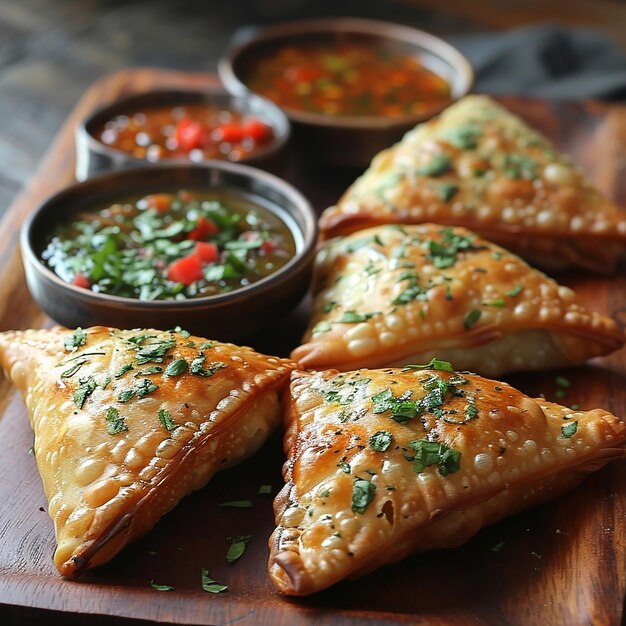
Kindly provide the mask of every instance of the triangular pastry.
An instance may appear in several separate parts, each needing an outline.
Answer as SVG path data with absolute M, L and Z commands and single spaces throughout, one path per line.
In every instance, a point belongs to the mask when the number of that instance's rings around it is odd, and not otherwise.
M 490 376 L 510 371 L 537 370 L 571 365 L 616 350 L 624 344 L 624 336 L 613 320 L 584 308 L 576 299 L 574 292 L 527 265 L 522 259 L 462 228 L 423 224 L 415 226 L 379 226 L 330 241 L 318 253 L 315 277 L 315 295 L 312 320 L 301 345 L 291 355 L 305 369 L 335 368 L 345 370 L 429 361 L 434 355 L 453 362 L 458 367 Z
M 35 435 L 34 449 L 58 542 L 53 562 L 64 577 L 75 578 L 86 568 L 105 563 L 130 542 L 147 531 L 186 494 L 205 485 L 216 471 L 236 463 L 256 451 L 280 420 L 280 406 L 277 394 L 294 366 L 289 360 L 261 355 L 249 348 L 209 341 L 181 331 L 134 330 L 126 331 L 96 326 L 85 331 L 39 330 L 0 333 L 0 362 L 24 396 Z
M 504 108 L 486 96 L 467 96 L 447 109 L 438 117 L 413 129 L 398 144 L 376 156 L 370 167 L 347 191 L 336 205 L 326 210 L 320 221 L 321 233 L 327 238 L 384 223 L 416 224 L 428 221 L 466 227 L 534 262 L 547 267 L 578 266 L 602 272 L 612 271 L 617 260 L 626 250 L 626 213 L 599 192 L 583 175 L 567 156 L 559 153 L 546 139 Z
M 275 500 L 276 529 L 270 540 L 269 574 L 281 593 L 303 596 L 325 588 L 345 578 L 356 577 L 408 555 L 433 548 L 456 547 L 474 535 L 482 526 L 554 497 L 576 485 L 589 472 L 624 454 L 626 423 L 604 410 L 576 411 L 540 399 L 533 400 L 508 385 L 471 374 L 451 372 L 451 364 L 436 360 L 423 369 L 302 372 L 292 374 L 291 395 L 287 410 L 285 446 L 289 458 L 284 469 L 286 485 Z

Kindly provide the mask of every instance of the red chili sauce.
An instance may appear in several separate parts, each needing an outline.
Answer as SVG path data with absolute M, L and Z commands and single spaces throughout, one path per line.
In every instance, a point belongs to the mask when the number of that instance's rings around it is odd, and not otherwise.
M 129 153 L 135 157 L 153 162 L 169 159 L 185 158 L 195 162 L 211 159 L 238 161 L 248 158 L 274 140 L 273 128 L 257 118 L 234 111 L 204 104 L 188 104 L 183 106 L 172 107 L 168 106 L 150 108 L 117 116 L 106 122 L 94 132 L 94 136 L 109 147 Z
M 395 117 L 418 114 L 446 104 L 451 100 L 450 87 L 445 80 L 422 65 L 416 56 L 394 53 L 386 49 L 352 43 L 333 43 L 320 45 L 285 46 L 258 60 L 244 79 L 249 88 L 288 109 L 335 116 L 382 116 Z

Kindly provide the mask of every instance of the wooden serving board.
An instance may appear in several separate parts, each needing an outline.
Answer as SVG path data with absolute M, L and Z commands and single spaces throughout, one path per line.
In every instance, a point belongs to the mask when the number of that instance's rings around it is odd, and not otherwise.
M 260 453 L 247 462 L 216 477 L 206 488 L 188 497 L 147 536 L 125 550 L 109 564 L 87 573 L 79 582 L 64 581 L 52 566 L 54 535 L 31 448 L 32 435 L 23 403 L 8 381 L 0 379 L 0 602 L 14 623 L 31 623 L 34 608 L 50 609 L 44 623 L 92 623 L 90 614 L 189 624 L 346 625 L 374 621 L 378 624 L 618 625 L 621 621 L 626 580 L 626 463 L 623 459 L 590 476 L 579 488 L 557 500 L 486 529 L 462 548 L 418 555 L 359 580 L 344 583 L 308 599 L 286 599 L 276 592 L 266 575 L 267 541 L 273 527 L 272 497 L 256 494 L 261 484 L 272 484 L 274 493 L 281 487 L 281 433 L 277 433 Z M 0 330 L 41 326 L 50 323 L 31 300 L 26 288 L 17 249 L 17 236 L 22 221 L 44 197 L 72 182 L 74 164 L 73 131 L 78 121 L 94 108 L 127 94 L 162 86 L 202 87 L 216 83 L 215 77 L 149 69 L 130 69 L 102 78 L 89 90 L 63 126 L 32 181 L 9 210 L 0 227 Z M 568 152 L 604 191 L 626 205 L 626 108 L 587 103 L 566 105 L 506 98 L 505 103 Z M 620 416 L 626 415 L 626 351 L 581 368 L 508 379 L 524 391 L 555 399 L 557 373 L 573 382 L 562 402 L 586 409 L 602 405 Z M 626 323 L 626 271 L 613 278 L 568 274 L 557 279 L 576 287 L 585 302 Z M 283 175 L 297 184 L 320 210 L 336 199 L 356 173 L 315 170 L 289 158 Z M 285 352 L 297 339 L 297 324 L 286 337 L 282 321 L 252 344 L 268 352 Z M 244 556 L 232 565 L 225 563 L 228 535 L 253 535 Z M 209 568 L 212 577 L 230 586 L 227 592 L 216 596 L 201 591 L 201 568 Z M 251 498 L 253 509 L 220 509 L 220 502 Z M 173 586 L 174 591 L 162 592 L 152 589 L 150 581 Z

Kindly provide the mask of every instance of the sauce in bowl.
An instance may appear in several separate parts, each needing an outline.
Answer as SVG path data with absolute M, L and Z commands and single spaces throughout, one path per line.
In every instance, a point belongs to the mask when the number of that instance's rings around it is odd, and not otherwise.
M 211 159 L 238 161 L 248 158 L 276 139 L 273 128 L 256 117 L 236 111 L 207 104 L 189 103 L 182 106 L 153 106 L 116 116 L 106 121 L 93 131 L 93 135 L 106 146 L 128 153 L 137 158 L 155 162 L 167 159 L 188 159 L 195 162 Z
M 43 262 L 64 281 L 92 291 L 142 300 L 182 300 L 225 293 L 244 287 L 272 274 L 287 263 L 296 254 L 296 245 L 289 228 L 273 212 L 238 197 L 225 194 L 180 191 L 176 193 L 163 193 L 131 199 L 95 210 L 74 214 L 56 228 L 41 255 Z
M 251 90 L 264 96 L 287 109 L 334 116 L 374 116 L 397 117 L 419 114 L 443 105 L 451 100 L 450 86 L 445 80 L 422 65 L 415 56 L 390 51 L 386 49 L 355 43 L 341 43 L 282 46 L 255 62 L 243 80 Z

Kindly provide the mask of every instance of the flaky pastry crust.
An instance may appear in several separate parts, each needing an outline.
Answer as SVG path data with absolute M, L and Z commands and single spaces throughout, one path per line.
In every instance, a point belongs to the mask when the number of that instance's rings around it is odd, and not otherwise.
M 399 143 L 376 156 L 370 167 L 346 192 L 337 204 L 324 212 L 320 221 L 321 234 L 327 239 L 379 224 L 392 223 L 414 224 L 428 221 L 466 227 L 534 262 L 547 267 L 577 266 L 601 272 L 611 272 L 626 248 L 626 213 L 597 190 L 568 157 L 557 152 L 545 137 L 530 128 L 516 116 L 486 96 L 467 96 L 430 121 L 416 127 Z
M 435 548 L 454 547 L 464 542 L 486 524 L 549 499 L 575 486 L 585 475 L 624 453 L 626 423 L 603 409 L 576 411 L 542 400 L 533 400 L 506 384 L 464 373 L 460 374 L 433 368 L 417 370 L 361 370 L 354 372 L 293 372 L 286 422 L 285 448 L 289 457 L 284 467 L 285 485 L 275 502 L 276 528 L 270 540 L 269 574 L 278 589 L 288 595 L 312 594 L 343 579 L 361 575 L 413 553 Z
M 240 461 L 258 449 L 281 418 L 278 394 L 294 365 L 290 360 L 261 355 L 249 348 L 214 342 L 179 331 L 136 330 L 126 331 L 96 326 L 85 331 L 33 330 L 0 333 L 0 362 L 25 398 L 35 436 L 34 451 L 58 539 L 54 562 L 62 576 L 74 578 L 86 568 L 105 563 L 131 541 L 146 532 L 186 494 L 205 485 L 216 471 Z

